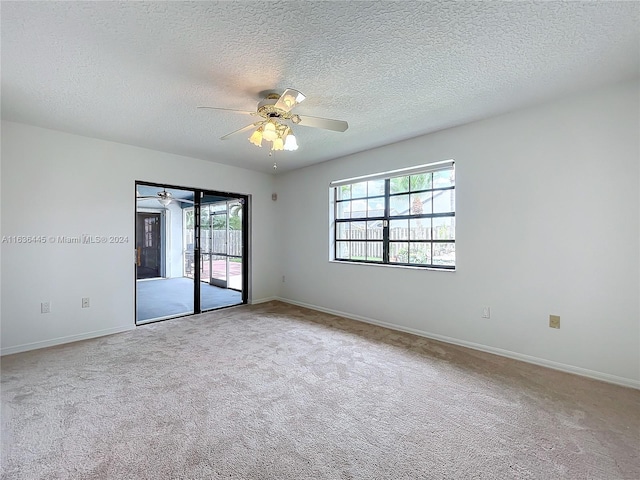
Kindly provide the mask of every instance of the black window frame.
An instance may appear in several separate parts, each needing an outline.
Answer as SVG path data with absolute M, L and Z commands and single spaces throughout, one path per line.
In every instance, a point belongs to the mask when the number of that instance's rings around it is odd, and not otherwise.
M 453 161 L 449 161 L 378 174 L 332 183 L 333 217 L 333 253 L 332 260 L 340 262 L 386 265 L 443 270 L 456 270 L 455 249 L 456 238 L 455 231 L 456 208 L 455 203 L 455 169 Z M 430 226 L 422 229 L 427 238 L 410 238 L 412 230 L 407 226 L 405 238 L 390 238 L 391 223 L 405 220 L 409 226 L 414 221 L 419 224 L 427 220 Z M 374 181 L 384 180 L 384 193 L 375 192 L 372 196 L 367 189 L 365 196 L 352 196 L 353 186 Z M 442 212 L 434 212 L 434 196 L 451 190 L 450 201 L 452 205 L 452 211 Z M 449 254 L 453 251 L 453 261 L 449 265 L 434 257 L 434 245 L 452 245 Z M 341 206 L 354 201 L 363 201 L 368 205 L 363 214 L 353 217 L 351 207 L 346 218 L 341 210 Z M 433 219 L 453 219 L 449 230 L 446 235 L 451 238 L 436 238 Z M 440 171 L 451 171 L 451 186 L 434 186 L 433 175 Z M 391 211 L 392 199 L 408 196 L 408 210 L 397 213 Z M 412 177 L 430 174 L 427 188 L 412 189 Z M 412 198 L 424 198 L 425 194 L 429 198 L 428 202 L 432 210 L 426 213 L 422 212 L 424 201 L 418 202 L 417 210 L 422 211 L 415 214 Z M 365 258 L 352 258 L 352 247 L 355 242 L 364 242 Z M 392 192 L 392 180 L 408 177 L 408 184 L 406 190 Z M 384 199 L 384 208 L 373 212 L 379 214 L 369 216 L 369 201 Z M 365 224 L 365 238 L 353 238 L 353 231 L 351 227 L 354 223 Z M 372 242 L 382 242 L 382 257 L 377 255 L 367 258 L 370 251 L 369 247 Z M 382 229 L 380 237 L 369 239 L 369 223 L 379 223 Z M 350 244 L 348 258 L 341 256 L 340 246 Z M 348 198 L 342 198 L 339 194 L 339 189 L 350 186 Z M 399 254 L 400 250 L 396 246 L 406 245 L 406 253 Z M 349 234 L 345 237 L 340 231 L 347 225 Z M 416 259 L 421 255 L 420 261 L 411 261 Z M 445 162 L 444 168 L 438 165 Z M 378 244 L 376 251 L 381 250 Z M 428 245 L 428 249 L 423 248 Z

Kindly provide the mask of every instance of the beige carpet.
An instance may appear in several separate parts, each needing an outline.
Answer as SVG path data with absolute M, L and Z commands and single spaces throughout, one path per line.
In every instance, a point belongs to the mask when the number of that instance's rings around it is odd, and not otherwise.
M 640 392 L 272 301 L 267 304 L 241 307 L 139 327 L 135 331 L 2 358 L 2 479 L 580 479 L 640 479 Z

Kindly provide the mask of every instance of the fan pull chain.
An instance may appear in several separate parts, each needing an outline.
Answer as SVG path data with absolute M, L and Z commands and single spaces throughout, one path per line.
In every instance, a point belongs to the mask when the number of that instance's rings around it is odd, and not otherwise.
M 275 160 L 274 159 L 273 168 L 275 171 L 277 168 L 277 164 Z M 273 150 L 270 150 L 268 155 L 270 156 L 268 157 L 273 157 Z

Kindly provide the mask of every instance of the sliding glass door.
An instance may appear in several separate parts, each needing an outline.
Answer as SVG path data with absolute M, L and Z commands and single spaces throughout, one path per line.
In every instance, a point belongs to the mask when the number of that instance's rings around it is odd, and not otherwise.
M 248 200 L 246 196 L 137 182 L 136 211 L 136 323 L 139 324 L 246 303 L 247 299 L 246 265 L 247 253 L 247 217 L 245 212 Z M 141 280 L 144 276 L 151 280 Z

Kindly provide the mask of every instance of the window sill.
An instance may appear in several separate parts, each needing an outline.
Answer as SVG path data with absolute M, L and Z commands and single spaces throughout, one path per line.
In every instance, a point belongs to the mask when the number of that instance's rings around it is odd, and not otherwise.
M 329 260 L 329 263 L 338 264 L 354 265 L 363 266 L 375 267 L 392 268 L 396 268 L 412 270 L 426 271 L 449 272 L 455 272 L 457 268 L 449 269 L 445 269 L 429 267 L 409 266 L 405 265 L 387 264 L 372 263 L 360 262 L 356 262 L 341 260 Z

